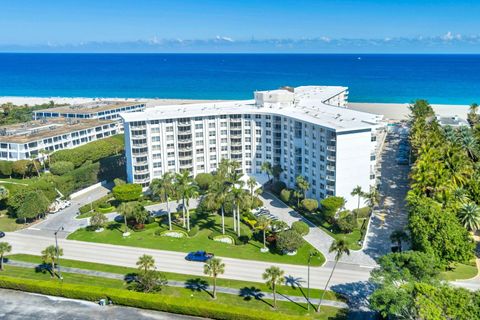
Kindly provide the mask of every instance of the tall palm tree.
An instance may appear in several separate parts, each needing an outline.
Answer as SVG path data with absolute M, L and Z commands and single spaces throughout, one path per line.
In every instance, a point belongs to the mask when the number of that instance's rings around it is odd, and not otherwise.
M 370 191 L 368 193 L 364 194 L 365 200 L 366 205 L 372 209 L 377 205 L 378 205 L 380 199 L 380 195 L 377 188 L 373 186 L 371 188 L 370 186 Z
M 225 272 L 225 265 L 220 258 L 212 258 L 207 261 L 204 266 L 204 274 L 208 275 L 208 276 L 212 277 L 213 283 L 212 298 L 216 300 L 216 281 L 217 277 Z
M 187 230 L 190 231 L 190 216 L 189 201 L 198 197 L 199 195 L 199 188 L 196 183 L 192 181 L 183 191 L 184 191 L 183 195 L 185 200 L 186 219 L 187 225 Z
M 117 211 L 124 219 L 125 229 L 125 231 L 123 232 L 127 233 L 128 231 L 127 218 L 132 215 L 135 209 L 136 203 L 132 202 L 123 202 L 118 206 Z
M 270 226 L 272 221 L 271 220 L 271 219 L 264 215 L 261 215 L 257 220 L 257 222 L 255 226 L 257 230 L 261 230 L 263 233 L 263 241 L 264 249 L 266 249 L 266 231 Z
M 270 177 L 272 173 L 272 166 L 270 162 L 266 161 L 262 163 L 261 167 L 261 171 L 267 174 L 268 182 L 270 181 Z
M 175 177 L 175 181 L 174 186 L 175 184 L 176 193 L 181 197 L 182 201 L 183 224 L 183 227 L 186 228 L 186 198 L 188 195 L 190 186 L 193 182 L 193 180 L 190 176 L 190 172 L 186 170 L 185 170 L 180 173 L 177 173 Z
M 11 252 L 12 248 L 12 246 L 7 242 L 0 242 L 0 271 L 4 271 L 3 262 L 4 255 Z
M 257 183 L 257 182 L 254 176 L 250 177 L 249 178 L 247 181 L 247 185 L 250 191 L 250 195 L 252 204 L 253 204 L 254 190 L 255 187 Z
M 399 229 L 392 232 L 390 236 L 390 240 L 397 243 L 400 253 L 402 250 L 402 241 L 408 241 L 409 239 L 409 237 L 407 233 L 403 230 Z
M 463 204 L 459 211 L 459 216 L 460 220 L 464 226 L 466 228 L 471 231 L 475 231 L 480 229 L 480 208 L 476 203 L 472 202 L 468 202 L 464 204 Z
M 335 252 L 335 262 L 330 275 L 325 286 L 325 287 L 318 305 L 317 312 L 320 312 L 321 307 L 325 293 L 327 289 L 331 279 L 333 275 L 338 262 L 344 254 L 350 255 L 350 252 L 348 247 L 348 243 L 343 239 L 339 239 L 341 240 L 334 240 L 329 249 L 329 252 Z
M 359 197 L 356 199 L 358 200 L 357 205 L 357 210 L 359 210 L 360 206 L 360 202 L 361 198 L 364 196 L 364 193 L 361 187 L 361 186 L 358 185 L 352 190 L 351 195 L 351 196 L 355 196 Z
M 265 281 L 266 279 L 266 284 L 272 289 L 273 297 L 273 306 L 276 310 L 277 307 L 276 300 L 276 289 L 277 285 L 281 285 L 285 282 L 284 275 L 284 271 L 279 268 L 280 267 L 275 266 L 271 266 L 271 267 L 266 269 L 262 276 Z
M 37 174 L 37 176 L 40 176 L 40 174 L 36 164 L 37 156 L 36 154 L 31 154 L 30 156 L 31 164 L 34 168 Z
M 299 189 L 302 193 L 303 198 L 306 198 L 306 193 L 310 187 L 310 185 L 306 178 L 302 176 L 297 176 L 296 179 L 296 184 Z
M 41 252 L 42 256 L 42 259 L 44 263 L 49 263 L 51 266 L 52 277 L 54 276 L 55 272 L 55 264 L 57 259 L 57 254 L 59 255 L 58 256 L 63 256 L 63 249 L 59 248 L 58 249 L 58 254 L 57 249 L 54 245 L 50 245 Z
M 234 230 L 237 231 L 238 236 L 240 236 L 240 231 L 241 233 L 240 226 L 240 203 L 244 202 L 246 197 L 246 196 L 245 192 L 241 186 L 237 187 L 238 186 L 233 186 L 235 187 L 232 187 L 230 195 L 234 206 Z M 236 224 L 235 221 L 235 217 L 236 219 Z
M 209 188 L 206 200 L 207 202 L 207 206 L 219 209 L 218 208 L 217 205 L 221 206 L 220 207 L 222 220 L 222 234 L 225 234 L 225 205 L 230 189 L 230 185 L 224 181 L 218 179 L 214 180 Z
M 150 185 L 150 188 L 153 194 L 158 196 L 161 200 L 166 202 L 167 212 L 168 218 L 169 230 L 172 230 L 172 225 L 171 212 L 169 202 L 169 197 L 174 194 L 174 188 L 173 184 L 174 176 L 172 172 L 165 172 L 160 179 L 153 179 Z
M 146 273 L 151 270 L 155 269 L 155 261 L 153 257 L 149 255 L 143 254 L 145 255 L 140 256 L 136 264 L 139 270 L 140 270 L 145 273 Z

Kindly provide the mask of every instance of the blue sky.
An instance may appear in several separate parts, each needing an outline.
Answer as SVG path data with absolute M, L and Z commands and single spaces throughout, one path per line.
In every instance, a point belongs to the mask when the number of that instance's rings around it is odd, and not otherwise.
M 111 1 L 101 0 L 84 0 L 80 1 L 64 0 L 2 0 L 0 4 L 0 51 L 107 51 L 111 50 L 139 52 L 171 51 L 192 52 L 227 52 L 231 51 L 274 52 L 480 52 L 480 30 L 477 26 L 480 1 L 462 0 L 413 1 L 367 0 L 350 1 L 296 0 L 219 1 L 205 0 L 200 1 L 122 0 Z

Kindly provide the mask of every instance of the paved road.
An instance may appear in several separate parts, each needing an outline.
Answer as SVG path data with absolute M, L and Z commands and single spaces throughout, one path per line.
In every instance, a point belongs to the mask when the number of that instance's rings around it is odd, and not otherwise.
M 148 249 L 124 246 L 85 242 L 63 239 L 59 239 L 59 245 L 63 248 L 64 258 L 69 259 L 131 267 L 136 267 L 137 258 L 144 254 L 152 255 L 156 262 L 156 266 L 159 271 L 164 271 L 196 275 L 203 275 L 203 263 L 187 262 L 184 258 L 186 253 Z M 265 269 L 273 265 L 278 265 L 284 270 L 286 276 L 292 276 L 304 282 L 307 278 L 307 267 L 301 266 L 237 259 L 221 257 L 226 265 L 225 274 L 221 277 L 232 279 L 259 282 L 263 282 L 262 275 Z M 19 233 L 8 233 L 4 239 L 12 245 L 13 253 L 22 253 L 38 255 L 46 247 L 55 243 L 52 238 Z M 355 282 L 368 280 L 371 268 L 340 264 L 337 268 L 334 276 L 331 282 L 331 286 L 337 286 L 338 290 Z M 317 288 L 323 288 L 330 273 L 331 266 L 311 268 L 311 286 Z
M 77 320 L 129 320 L 133 319 L 150 320 L 191 320 L 199 318 L 167 313 L 132 308 L 117 306 L 108 306 L 102 307 L 95 303 L 83 301 L 22 292 L 18 291 L 0 289 L 1 302 L 0 305 L 0 319 L 11 320 L 32 320 L 43 319 L 58 320 L 62 319 Z

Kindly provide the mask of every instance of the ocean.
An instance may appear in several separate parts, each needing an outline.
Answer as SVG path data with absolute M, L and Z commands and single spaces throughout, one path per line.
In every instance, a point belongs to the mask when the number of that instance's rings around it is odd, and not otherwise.
M 30 54 L 0 53 L 0 96 L 77 97 L 125 97 L 215 99 L 252 99 L 254 90 L 274 89 L 283 86 L 316 85 L 335 85 L 348 86 L 350 90 L 349 100 L 355 102 L 405 103 L 418 99 L 428 99 L 431 103 L 448 104 L 469 104 L 480 101 L 480 55 L 427 55 L 335 54 Z

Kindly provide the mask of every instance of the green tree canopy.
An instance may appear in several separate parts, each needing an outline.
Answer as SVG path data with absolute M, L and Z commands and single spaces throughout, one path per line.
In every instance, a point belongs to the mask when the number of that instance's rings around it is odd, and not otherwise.
M 142 193 L 142 186 L 138 184 L 124 184 L 122 185 L 118 185 L 113 188 L 112 192 L 115 199 L 121 202 L 125 202 L 134 201 L 138 200 L 141 197 Z

